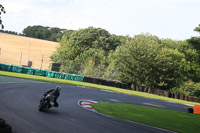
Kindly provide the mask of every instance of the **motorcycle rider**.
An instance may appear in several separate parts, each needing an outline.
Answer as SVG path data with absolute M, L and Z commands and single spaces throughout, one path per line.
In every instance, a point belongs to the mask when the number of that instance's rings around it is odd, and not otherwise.
M 52 106 L 57 107 L 60 105 L 57 103 L 57 98 L 58 98 L 60 94 L 61 88 L 60 86 L 56 86 L 56 88 L 52 89 L 51 89 L 43 94 L 45 98 L 48 94 L 55 96 L 54 97 L 54 102 L 53 100 L 54 105 Z M 49 104 L 49 108 L 53 105 Z

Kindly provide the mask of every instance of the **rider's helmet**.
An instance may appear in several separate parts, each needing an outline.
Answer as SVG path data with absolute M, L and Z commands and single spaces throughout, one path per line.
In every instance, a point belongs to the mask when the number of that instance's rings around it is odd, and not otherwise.
M 56 86 L 56 91 L 57 89 L 60 93 L 61 90 L 61 87 L 60 86 Z

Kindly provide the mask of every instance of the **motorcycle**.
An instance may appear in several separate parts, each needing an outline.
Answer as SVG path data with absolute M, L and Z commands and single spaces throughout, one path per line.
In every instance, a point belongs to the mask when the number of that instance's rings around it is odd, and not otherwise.
M 54 100 L 54 96 L 50 94 L 46 94 L 48 95 L 43 95 L 43 96 L 40 101 L 39 107 L 39 111 L 43 111 L 44 109 L 48 109 L 54 106 L 54 102 L 53 102 Z

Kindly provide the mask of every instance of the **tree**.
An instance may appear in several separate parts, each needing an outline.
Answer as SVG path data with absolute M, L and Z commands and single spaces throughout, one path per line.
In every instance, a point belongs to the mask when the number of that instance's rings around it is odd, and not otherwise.
M 61 39 L 64 34 L 67 30 L 66 29 L 62 29 L 54 27 L 53 28 L 49 27 L 39 26 L 41 25 L 37 25 L 35 26 L 29 26 L 23 30 L 23 34 L 28 37 L 31 37 L 41 39 L 52 41 L 53 41 L 57 42 L 60 38 Z
M 200 83 L 193 82 L 190 80 L 182 84 L 178 87 L 174 87 L 171 91 L 173 92 L 182 94 L 196 97 L 200 97 Z
M 191 37 L 191 38 L 187 40 L 190 44 L 192 44 L 193 47 L 199 52 L 200 52 L 200 37 Z M 197 27 L 193 30 L 199 33 L 200 33 L 200 25 L 199 23 L 198 27 Z
M 3 12 L 5 15 L 6 12 L 4 7 L 0 4 L 0 24 L 2 29 L 4 29 L 4 26 L 2 22 L 1 15 Z
M 59 62 L 67 60 L 78 60 L 79 57 L 88 50 L 92 51 L 92 49 L 107 51 L 105 52 L 105 56 L 108 52 L 108 51 L 113 50 L 122 43 L 120 41 L 117 37 L 117 36 L 109 34 L 106 30 L 100 28 L 96 28 L 90 27 L 89 28 L 83 29 L 67 34 L 65 34 L 59 42 L 60 46 L 54 54 L 51 59 L 56 62 Z
M 0 30 L 0 32 L 11 34 L 18 35 L 18 33 L 13 31 L 7 31 L 9 30 L 3 31 L 5 30 Z
M 193 30 L 200 33 L 200 25 L 199 23 L 198 27 L 197 27 Z
M 198 51 L 194 48 L 192 44 L 191 44 L 186 41 L 178 41 L 177 50 L 185 55 L 185 59 L 188 67 L 188 72 L 187 74 L 188 80 L 192 80 L 194 82 L 199 82 L 200 80 L 200 69 L 199 56 Z
M 163 47 L 162 42 L 158 37 L 147 34 L 145 35 L 141 34 L 143 35 L 138 35 L 133 38 L 129 41 L 128 41 L 123 45 L 117 48 L 115 52 L 115 56 L 114 63 L 117 68 L 118 66 L 119 72 L 119 79 L 124 82 L 127 82 L 137 84 L 143 86 L 148 86 L 156 88 L 167 89 L 169 89 L 180 84 L 185 80 L 185 76 L 184 73 L 187 73 L 186 60 L 185 62 L 184 54 L 180 53 L 178 50 L 169 48 Z
M 193 51 L 194 54 L 193 55 L 195 54 L 195 59 L 194 59 L 194 56 L 192 57 L 194 60 L 191 63 L 193 67 L 193 73 L 192 71 L 193 77 L 192 75 L 192 80 L 198 82 L 200 81 L 200 75 L 199 77 L 200 73 L 200 37 L 192 37 L 186 41 L 190 44 L 191 44 L 190 52 L 192 49 L 195 49 L 195 53 Z M 200 25 L 199 23 L 198 27 L 197 27 L 193 30 L 199 33 L 200 33 Z M 190 58 L 189 55 L 188 57 Z
M 117 46 L 121 45 L 120 39 L 115 35 L 111 35 L 108 31 L 105 30 L 100 28 L 89 27 L 85 29 L 81 29 L 77 31 L 71 32 L 66 32 L 65 34 L 59 42 L 60 46 L 61 47 L 58 47 L 56 52 L 51 56 L 51 60 L 55 62 L 63 64 L 63 68 L 61 68 L 67 71 L 65 72 L 73 72 L 69 69 L 75 69 L 77 70 L 76 64 L 77 64 L 81 65 L 82 69 L 82 73 L 86 76 L 91 76 L 92 73 L 94 77 L 95 76 L 101 74 L 97 74 L 96 70 L 100 68 L 103 69 L 108 66 L 108 62 L 106 60 L 110 50 L 115 50 Z

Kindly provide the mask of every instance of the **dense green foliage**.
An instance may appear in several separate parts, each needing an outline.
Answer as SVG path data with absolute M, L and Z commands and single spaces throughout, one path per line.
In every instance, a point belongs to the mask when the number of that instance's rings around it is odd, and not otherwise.
M 3 30 L 4 26 L 2 22 L 1 15 L 2 13 L 6 13 L 5 9 L 0 3 L 0 25 Z
M 190 79 L 189 81 L 182 84 L 178 87 L 174 87 L 172 90 L 172 92 L 175 92 L 187 95 L 198 97 L 200 97 L 200 83 L 196 83 L 191 81 Z
M 112 35 L 105 30 L 100 28 L 96 28 L 90 27 L 89 28 L 83 29 L 76 31 L 75 31 L 70 34 L 65 34 L 61 40 L 60 41 L 60 47 L 58 48 L 56 54 L 55 52 L 51 58 L 54 62 L 55 62 L 63 64 L 63 70 L 70 73 L 78 72 L 80 75 L 80 73 L 84 75 L 91 76 L 93 77 L 98 75 L 97 73 L 99 68 L 103 69 L 107 67 L 108 65 L 108 61 L 107 56 L 109 55 L 110 51 L 114 51 L 115 50 L 117 46 L 121 45 L 121 43 L 120 38 L 115 35 Z M 85 68 L 81 71 L 79 68 Z
M 0 30 L 0 32 L 5 33 L 16 35 L 18 35 L 18 33 L 14 31 L 2 30 Z M 19 35 L 21 35 L 20 33 Z
M 115 52 L 116 56 L 115 63 L 119 70 L 119 77 L 122 81 L 127 82 L 134 83 L 143 86 L 149 86 L 155 88 L 167 89 L 180 84 L 184 79 L 185 78 L 183 74 L 183 73 L 187 73 L 187 67 L 186 63 L 185 56 L 184 54 L 179 52 L 177 49 L 167 48 L 162 44 L 162 40 L 161 40 L 155 36 L 149 35 L 138 35 L 133 38 L 125 44 L 119 47 L 118 48 Z
M 199 127 L 200 120 L 200 116 L 198 115 L 193 114 L 184 112 L 177 111 L 151 107 L 134 105 L 129 104 L 103 103 L 100 103 L 96 104 L 92 104 L 92 107 L 96 110 L 102 113 L 116 117 L 140 123 L 157 127 L 174 131 L 181 133 L 195 133 L 200 130 L 200 125 Z
M 29 26 L 23 30 L 23 33 L 18 33 L 14 31 L 2 30 L 0 30 L 0 32 L 11 34 L 17 35 L 30 37 L 40 39 L 52 41 L 58 42 L 62 37 L 65 34 L 70 34 L 74 31 L 73 30 L 59 29 L 61 28 L 51 27 L 46 27 L 38 25 L 36 26 Z
M 52 61 L 62 64 L 62 70 L 71 73 L 81 74 L 85 76 L 96 77 L 111 79 L 112 75 L 114 79 L 143 86 L 147 86 L 166 90 L 170 90 L 176 92 L 181 92 L 179 88 L 184 88 L 181 90 L 188 91 L 184 94 L 195 96 L 199 96 L 198 91 L 200 88 L 198 88 L 198 83 L 200 79 L 200 69 L 199 56 L 200 58 L 199 50 L 200 52 L 198 41 L 194 43 L 192 38 L 188 40 L 184 41 L 176 41 L 169 39 L 161 39 L 156 36 L 148 34 L 143 34 L 137 35 L 133 37 L 123 36 L 118 36 L 111 34 L 107 31 L 103 29 L 99 28 L 89 27 L 90 28 L 82 29 L 70 33 L 66 33 L 59 42 L 60 46 L 55 53 L 51 56 Z M 188 81 L 192 81 L 196 85 L 188 87 L 193 89 L 195 92 L 192 91 L 190 94 L 189 90 L 185 89 L 185 83 Z M 198 31 L 198 27 L 194 31 Z M 103 73 L 98 73 L 101 71 Z
M 54 27 L 53 28 L 49 27 L 45 27 L 37 25 L 38 26 L 29 26 L 23 30 L 23 34 L 24 36 L 36 38 L 41 39 L 52 41 L 58 41 L 58 39 L 61 39 L 64 33 L 67 32 L 71 32 L 71 30 L 62 29 Z
M 199 66 L 200 64 L 200 37 L 192 37 L 192 38 L 187 40 L 189 44 L 190 43 L 191 44 L 193 48 L 197 51 L 198 54 L 196 55 L 198 56 L 196 60 L 194 61 L 198 62 Z M 200 23 L 199 26 L 194 29 L 195 32 L 196 30 L 196 32 L 200 33 Z

